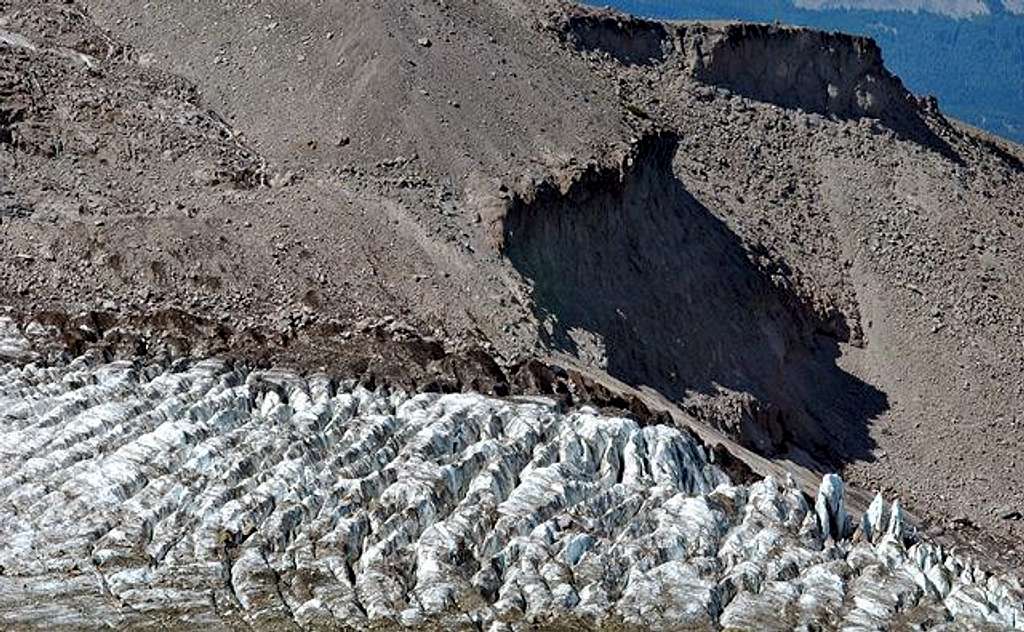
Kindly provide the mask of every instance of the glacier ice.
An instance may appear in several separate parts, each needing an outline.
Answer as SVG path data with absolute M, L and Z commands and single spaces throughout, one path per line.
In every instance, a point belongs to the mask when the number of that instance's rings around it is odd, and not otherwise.
M 749 630 L 921 628 L 1024 629 L 1024 590 L 1017 578 L 991 573 L 937 545 L 915 538 L 899 506 L 878 497 L 859 521 L 847 515 L 840 478 L 825 476 L 817 498 L 809 501 L 791 481 L 768 478 L 746 486 L 732 483 L 697 439 L 682 429 L 605 416 L 588 407 L 566 413 L 546 399 L 374 391 L 320 374 L 303 376 L 283 370 L 251 370 L 215 360 L 149 365 L 84 356 L 57 367 L 15 361 L 0 366 L 0 628 L 203 627 L 214 629 L 458 628 L 516 630 L 550 626 Z M 25 351 L 8 340 L 11 353 Z

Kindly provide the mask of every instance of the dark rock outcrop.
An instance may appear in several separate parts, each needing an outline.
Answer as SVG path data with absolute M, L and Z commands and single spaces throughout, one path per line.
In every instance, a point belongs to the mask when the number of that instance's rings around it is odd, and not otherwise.
M 652 22 L 610 11 L 594 11 L 575 7 L 568 14 L 562 27 L 562 34 L 568 42 L 579 50 L 606 53 L 623 64 L 646 65 L 663 61 L 672 50 L 673 44 L 669 30 L 664 24 Z
M 839 461 L 865 456 L 870 448 L 866 424 L 887 406 L 884 395 L 835 366 L 836 341 L 819 335 L 817 317 L 790 289 L 772 280 L 771 273 L 755 264 L 736 235 L 684 188 L 671 169 L 678 142 L 670 135 L 656 135 L 642 140 L 616 164 L 589 166 L 562 181 L 549 180 L 513 198 L 503 220 L 503 252 L 532 286 L 535 309 L 547 344 L 634 386 L 650 386 L 674 400 L 701 402 L 701 396 L 744 392 L 765 403 L 747 405 L 729 430 L 734 439 L 767 454 L 783 454 L 792 446 Z

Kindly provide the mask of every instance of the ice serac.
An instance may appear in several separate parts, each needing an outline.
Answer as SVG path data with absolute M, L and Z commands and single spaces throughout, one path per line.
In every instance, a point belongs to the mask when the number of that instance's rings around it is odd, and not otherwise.
M 629 626 L 670 629 L 874 629 L 892 622 L 1024 629 L 1024 590 L 1015 578 L 994 575 L 930 543 L 912 540 L 899 507 L 877 498 L 858 533 L 849 534 L 840 479 L 826 476 L 814 506 L 789 482 L 768 478 L 750 485 L 733 485 L 696 438 L 677 428 L 600 415 L 587 407 L 567 414 L 545 399 L 370 391 L 353 383 L 274 370 L 250 371 L 215 360 L 161 366 L 127 362 L 104 364 L 87 355 L 62 366 L 2 365 L 0 373 L 0 628 L 182 627 L 211 629 L 460 628 L 518 630 L 560 625 Z
M 35 355 L 28 340 L 22 333 L 14 320 L 5 316 L 0 316 L 0 362 L 7 361 L 23 361 L 34 359 Z
M 842 480 L 836 474 L 828 474 L 823 479 L 815 503 L 815 511 L 822 537 L 840 540 L 848 535 L 850 521 L 845 508 L 844 490 Z

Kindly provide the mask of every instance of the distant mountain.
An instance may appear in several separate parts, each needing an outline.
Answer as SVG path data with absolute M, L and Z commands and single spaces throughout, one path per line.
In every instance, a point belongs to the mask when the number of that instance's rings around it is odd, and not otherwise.
M 956 17 L 966 17 L 990 13 L 987 3 L 982 0 L 794 0 L 793 4 L 801 8 L 821 10 L 849 9 L 875 11 L 891 11 L 928 12 Z
M 882 46 L 888 67 L 901 76 L 912 92 L 937 95 L 944 111 L 955 117 L 1024 144 L 1024 0 L 771 0 L 760 2 L 745 0 L 608 0 L 605 4 L 636 14 L 669 19 L 736 19 L 752 21 L 779 21 L 822 29 L 864 34 L 874 38 Z

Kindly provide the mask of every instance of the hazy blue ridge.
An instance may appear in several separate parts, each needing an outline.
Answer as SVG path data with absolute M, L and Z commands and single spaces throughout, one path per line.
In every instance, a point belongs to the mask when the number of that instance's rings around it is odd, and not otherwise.
M 1024 144 L 1024 16 L 1005 12 L 1000 2 L 990 2 L 991 13 L 966 19 L 958 19 L 930 13 L 853 10 L 810 10 L 797 8 L 786 0 L 608 0 L 591 4 L 612 7 L 638 15 L 668 19 L 733 19 L 764 22 L 778 20 L 785 23 L 866 35 L 875 39 L 882 47 L 887 66 L 915 93 L 937 95 L 942 110 L 955 117 Z

